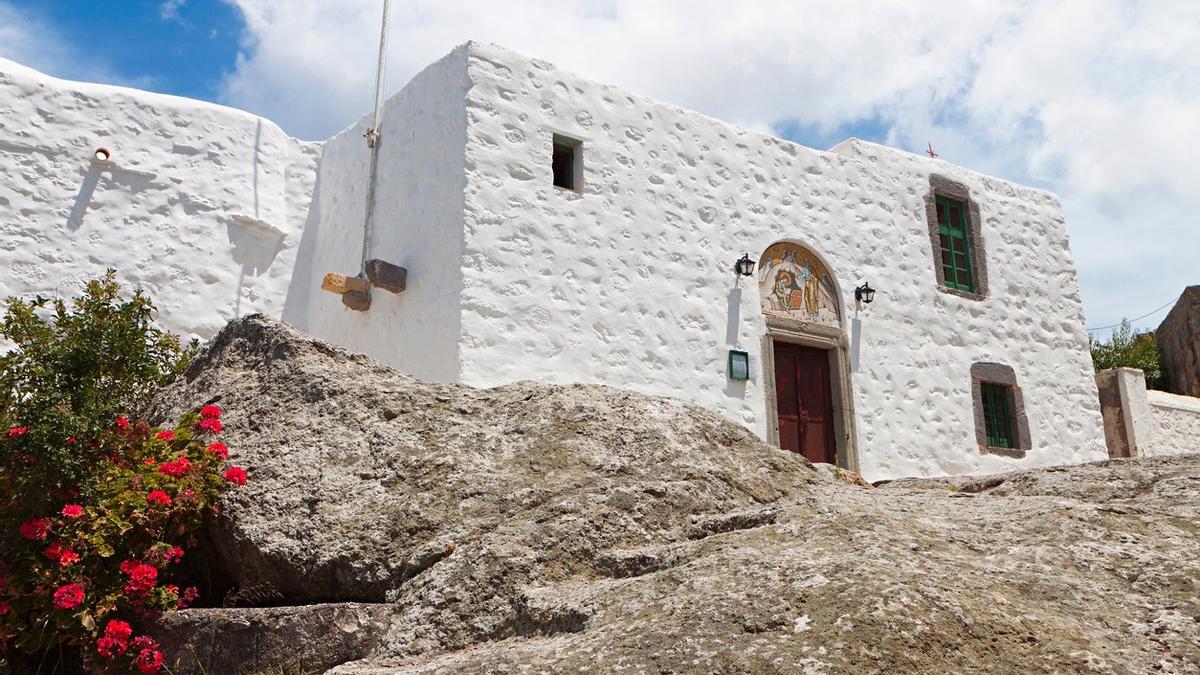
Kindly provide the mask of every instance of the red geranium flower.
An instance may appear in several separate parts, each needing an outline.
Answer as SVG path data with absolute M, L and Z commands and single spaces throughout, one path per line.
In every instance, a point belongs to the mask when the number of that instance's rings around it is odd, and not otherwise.
M 207 419 L 211 419 L 220 418 L 222 411 L 218 406 L 209 404 L 202 407 L 200 413 L 202 418 Z
M 223 476 L 226 481 L 242 486 L 246 484 L 247 480 L 247 474 L 244 468 L 233 466 L 235 467 L 230 467 L 224 472 Z
M 83 506 L 76 504 L 69 504 L 64 506 L 61 512 L 62 516 L 73 519 L 81 517 L 84 512 Z
M 58 557 L 58 562 L 61 567 L 66 567 L 71 565 L 80 560 L 80 555 L 71 548 L 67 548 L 62 550 Z
M 176 562 L 184 556 L 185 552 L 182 548 L 174 544 L 171 548 L 166 551 L 165 556 L 169 562 Z
M 155 649 L 146 648 L 141 650 L 134 662 L 140 673 L 147 674 L 159 673 L 163 659 L 161 652 Z
M 198 595 L 198 589 L 195 587 L 186 587 L 180 595 L 177 604 L 177 609 L 183 609 L 190 605 L 195 600 Z
M 175 461 L 165 462 L 158 467 L 158 472 L 177 478 L 180 478 L 191 469 L 191 464 L 187 457 L 180 455 Z
M 132 630 L 130 624 L 122 620 L 114 619 L 108 622 L 105 629 L 105 635 L 123 642 L 128 641 L 132 634 Z
M 63 547 L 61 543 L 56 541 L 48 546 L 43 553 L 46 558 L 56 562 L 62 567 L 66 567 L 79 561 L 80 555 L 74 551 L 71 547 Z
M 158 432 L 155 436 L 155 438 L 161 440 L 174 440 L 175 436 L 174 431 L 169 429 Z
M 54 608 L 61 610 L 68 610 L 79 606 L 83 601 L 85 596 L 83 587 L 78 583 L 70 583 L 60 587 L 53 593 Z
M 47 546 L 43 553 L 44 556 L 50 560 L 57 561 L 62 553 L 63 548 L 61 542 L 56 541 Z
M 14 438 L 26 435 L 29 431 L 28 427 L 21 426 L 23 427 L 13 427 L 9 429 L 8 434 L 8 438 Z
M 229 452 L 227 446 L 223 443 L 218 441 L 211 444 L 206 448 L 206 451 L 223 461 L 228 458 Z
M 127 647 L 127 644 L 122 643 L 114 638 L 106 635 L 97 640 L 97 653 L 102 657 L 108 659 L 112 659 L 124 653 Z
M 158 570 L 154 566 L 134 561 L 125 561 L 134 563 L 127 568 L 124 562 L 121 571 L 129 575 L 129 580 L 124 587 L 125 594 L 134 595 L 145 593 L 156 585 Z
M 124 621 L 115 619 L 109 621 L 105 629 L 105 634 L 97 642 L 97 650 L 100 655 L 110 659 L 122 654 L 126 651 L 132 632 L 131 625 Z
M 22 537 L 30 541 L 43 540 L 48 536 L 51 525 L 49 519 L 45 518 L 34 518 L 20 525 L 19 530 Z
M 205 431 L 208 431 L 214 434 L 218 434 L 223 428 L 222 424 L 218 418 L 207 418 L 200 421 L 198 428 Z
M 148 503 L 153 503 L 168 507 L 172 502 L 171 498 L 164 490 L 154 490 L 147 494 L 146 499 Z
M 10 610 L 10 604 L 6 601 L 0 601 L 0 616 L 6 615 Z
M 126 416 L 120 416 L 114 421 L 117 427 L 122 430 L 127 430 L 130 425 L 128 420 Z

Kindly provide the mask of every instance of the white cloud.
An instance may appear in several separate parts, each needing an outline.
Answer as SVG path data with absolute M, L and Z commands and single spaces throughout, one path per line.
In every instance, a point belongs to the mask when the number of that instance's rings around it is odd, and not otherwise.
M 20 11 L 10 3 L 0 0 L 0 56 L 34 68 L 48 72 L 59 70 L 69 61 L 69 54 L 53 29 L 43 22 L 25 12 Z
M 179 10 L 188 0 L 165 0 L 159 5 L 160 17 L 165 21 L 174 20 L 179 18 Z

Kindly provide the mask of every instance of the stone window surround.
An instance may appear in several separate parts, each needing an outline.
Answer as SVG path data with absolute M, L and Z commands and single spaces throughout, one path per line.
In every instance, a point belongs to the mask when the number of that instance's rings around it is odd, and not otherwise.
M 766 330 L 761 342 L 761 361 L 763 388 L 767 415 L 767 442 L 779 447 L 778 406 L 775 378 L 774 341 L 786 342 L 825 350 L 829 353 L 832 403 L 837 466 L 855 472 L 859 471 L 853 398 L 849 368 L 849 339 L 846 331 L 838 327 L 805 322 L 790 318 L 763 314 Z
M 969 188 L 964 184 L 938 174 L 930 174 L 930 189 L 925 198 L 925 207 L 932 248 L 937 287 L 941 292 L 973 300 L 984 300 L 988 294 L 988 288 L 986 268 L 986 252 L 983 245 L 982 230 L 982 222 L 978 203 L 970 197 Z M 971 271 L 974 284 L 974 293 L 946 287 L 941 256 L 941 247 L 936 207 L 936 199 L 939 195 L 965 203 L 967 208 Z
M 1029 426 L 1021 389 L 1017 384 L 1015 371 L 1012 367 L 998 363 L 986 362 L 977 362 L 972 365 L 970 370 L 975 432 L 980 454 L 990 454 L 1019 459 L 1025 457 L 1026 452 L 1032 448 Z M 1009 448 L 988 446 L 981 386 L 982 382 L 1006 387 L 1011 397 L 1010 401 L 1015 428 L 1015 447 Z

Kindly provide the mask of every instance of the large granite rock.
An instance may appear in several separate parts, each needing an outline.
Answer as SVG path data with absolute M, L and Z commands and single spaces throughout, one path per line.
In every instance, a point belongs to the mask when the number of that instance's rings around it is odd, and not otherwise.
M 1177 394 L 1200 398 L 1200 284 L 1186 288 L 1171 310 L 1155 331 L 1165 380 L 1164 384 L 1167 391 Z
M 156 407 L 165 416 L 213 400 L 227 409 L 228 442 L 252 476 L 250 485 L 227 496 L 212 535 L 222 568 L 240 584 L 272 584 L 292 606 L 322 601 L 366 601 L 378 609 L 354 626 L 370 643 L 333 673 L 480 672 L 1200 672 L 1200 456 L 1121 461 L 969 479 L 896 481 L 872 489 L 835 480 L 717 416 L 681 403 L 593 386 L 558 387 L 524 383 L 488 390 L 420 383 L 259 317 L 231 323 Z M 238 622 L 240 610 L 211 610 L 199 624 L 218 635 L 223 612 Z M 276 621 L 309 611 L 298 606 L 272 609 Z M 177 619 L 170 637 L 177 646 L 192 641 Z M 309 634 L 337 634 L 318 625 Z

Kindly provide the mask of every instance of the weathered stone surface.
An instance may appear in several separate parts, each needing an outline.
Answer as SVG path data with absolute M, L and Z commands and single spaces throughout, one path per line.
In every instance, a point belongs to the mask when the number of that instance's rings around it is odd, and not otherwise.
M 418 383 L 362 357 L 352 356 L 259 317 L 232 323 L 158 405 L 162 415 L 211 399 L 227 408 L 229 443 L 250 471 L 251 484 L 227 497 L 215 537 L 225 568 L 242 582 L 270 581 L 291 600 L 384 599 L 393 611 L 370 655 L 332 668 L 335 673 L 486 672 L 1200 672 L 1200 455 L 1148 458 L 962 479 L 896 481 L 872 488 L 840 482 L 709 413 L 680 403 L 592 386 L 557 387 L 525 383 L 489 390 Z
M 350 603 L 290 607 L 190 609 L 166 614 L 157 624 L 154 635 L 164 647 L 164 661 L 174 675 L 197 673 L 235 673 L 262 672 L 274 668 L 284 668 L 286 672 L 316 672 L 368 655 L 377 645 L 382 632 L 386 629 L 392 608 L 387 605 Z
M 1187 287 L 1155 332 L 1161 356 L 1167 390 L 1173 393 L 1200 398 L 1200 285 Z
M 487 583 L 514 585 L 536 566 L 563 578 L 590 570 L 601 550 L 687 539 L 693 517 L 733 512 L 805 493 L 818 477 L 805 460 L 764 445 L 748 431 L 698 407 L 598 386 L 551 386 L 525 382 L 489 390 L 420 383 L 364 357 L 352 355 L 259 316 L 230 323 L 192 365 L 183 379 L 161 395 L 152 415 L 170 417 L 200 402 L 214 401 L 226 409 L 227 442 L 251 476 L 248 486 L 228 493 L 213 540 L 222 564 L 238 584 L 271 583 L 289 602 L 377 601 L 444 560 L 473 556 L 454 547 L 494 542 L 512 577 L 487 577 Z M 480 615 L 464 620 L 462 639 L 492 631 L 511 632 L 508 596 L 467 598 L 465 594 L 442 602 L 480 604 Z

